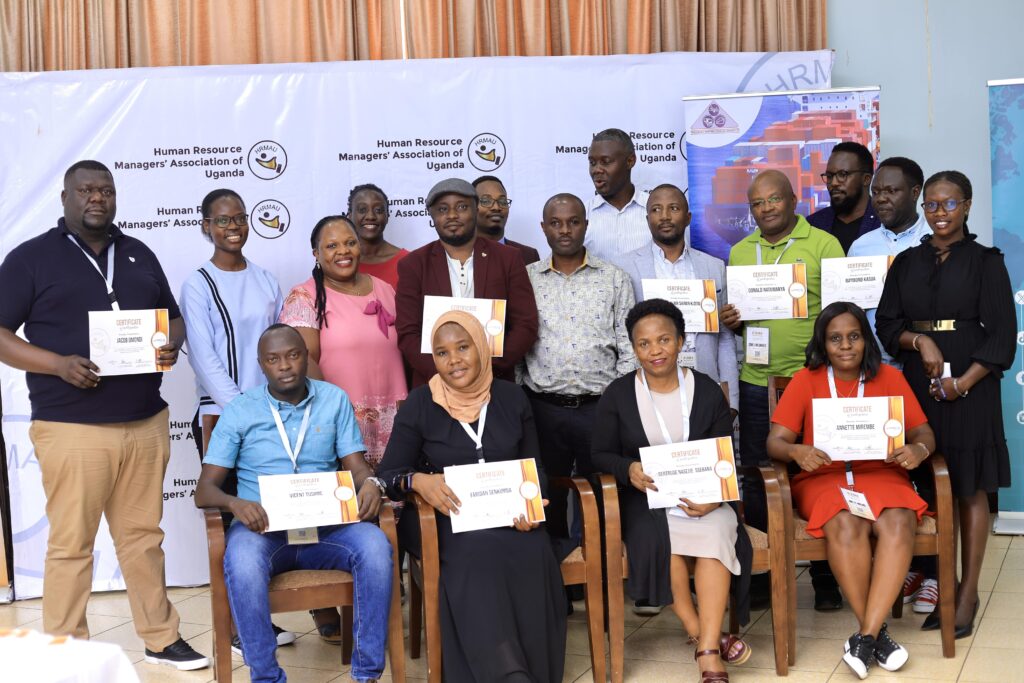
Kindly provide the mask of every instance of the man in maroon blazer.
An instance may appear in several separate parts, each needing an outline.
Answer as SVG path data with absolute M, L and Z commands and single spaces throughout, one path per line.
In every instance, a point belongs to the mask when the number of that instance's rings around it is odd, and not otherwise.
M 478 196 L 478 206 L 477 227 L 478 235 L 493 241 L 518 249 L 522 256 L 526 266 L 541 260 L 538 251 L 530 246 L 505 238 L 505 230 L 508 219 L 511 201 L 501 180 L 494 176 L 486 175 L 478 178 L 472 182 Z
M 538 334 L 538 317 L 533 290 L 526 272 L 522 256 L 518 250 L 489 240 L 476 234 L 478 203 L 476 192 L 471 184 L 461 179 L 453 178 L 438 182 L 427 195 L 426 205 L 439 239 L 414 250 L 399 263 L 396 297 L 398 343 L 405 359 L 412 369 L 412 385 L 417 386 L 426 383 L 435 372 L 432 355 L 420 353 L 424 296 L 448 296 L 507 300 L 504 356 L 492 359 L 495 377 L 514 381 L 514 367 L 534 345 Z

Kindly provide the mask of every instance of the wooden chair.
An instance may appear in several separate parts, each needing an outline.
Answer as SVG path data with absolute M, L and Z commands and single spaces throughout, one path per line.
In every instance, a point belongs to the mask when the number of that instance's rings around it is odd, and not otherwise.
M 552 488 L 575 491 L 579 495 L 583 532 L 583 543 L 560 563 L 564 586 L 583 585 L 588 619 L 588 631 L 594 681 L 606 681 L 606 665 L 604 641 L 604 609 L 600 523 L 595 495 L 589 483 L 583 478 L 551 477 L 548 482 Z M 421 628 L 425 621 L 428 679 L 431 683 L 438 683 L 442 680 L 441 641 L 438 600 L 439 564 L 435 510 L 421 497 L 413 492 L 411 496 L 420 521 L 422 557 L 418 559 L 410 556 L 410 593 L 409 616 L 410 657 L 419 659 L 421 644 Z
M 341 605 L 343 614 L 343 640 L 341 648 L 341 663 L 348 663 L 352 647 L 351 608 L 354 600 L 353 579 L 351 573 L 334 570 L 294 570 L 274 576 L 269 586 L 270 613 L 301 611 Z M 208 508 L 204 510 L 209 550 L 211 607 L 213 620 L 214 679 L 221 683 L 230 682 L 233 665 L 231 657 L 232 621 L 224 577 L 225 531 L 220 510 Z M 389 501 L 385 498 L 380 510 L 379 523 L 392 545 L 393 574 L 392 579 L 392 598 L 389 617 L 388 644 L 392 680 L 405 682 L 404 643 L 397 550 L 398 546 L 394 515 Z
M 933 453 L 925 463 L 931 466 L 936 496 L 934 508 L 935 517 L 924 517 L 916 532 L 913 555 L 937 555 L 942 651 L 945 658 L 955 657 L 954 631 L 955 627 L 954 605 L 955 601 L 955 564 L 956 550 L 953 532 L 953 504 L 947 464 L 939 453 Z M 784 463 L 773 463 L 777 478 L 781 486 L 787 555 L 786 565 L 790 614 L 794 617 L 789 622 L 790 664 L 794 663 L 796 650 L 796 577 L 795 562 L 803 560 L 827 560 L 826 540 L 811 537 L 806 531 L 807 522 L 799 517 L 793 506 L 788 470 Z M 769 410 L 771 415 L 791 378 L 771 376 L 769 380 Z M 903 606 L 902 593 L 896 599 L 892 612 L 894 618 L 901 618 Z
M 746 525 L 753 548 L 752 572 L 771 571 L 771 591 L 774 652 L 777 675 L 786 676 L 792 660 L 787 658 L 789 623 L 792 619 L 786 597 L 786 545 L 784 536 L 783 511 L 780 487 L 772 468 L 739 468 L 746 475 L 760 478 L 765 488 L 769 518 L 769 532 L 765 533 Z M 605 563 L 606 567 L 608 602 L 608 632 L 612 683 L 622 683 L 624 675 L 624 623 L 625 601 L 623 582 L 628 575 L 628 555 L 622 541 L 617 482 L 611 474 L 601 474 L 600 481 L 604 512 Z M 730 610 L 730 628 L 733 633 L 739 633 L 735 604 Z

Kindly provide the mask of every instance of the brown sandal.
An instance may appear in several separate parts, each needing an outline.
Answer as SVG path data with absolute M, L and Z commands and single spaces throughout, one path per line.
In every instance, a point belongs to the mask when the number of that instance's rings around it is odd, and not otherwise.
M 722 660 L 731 665 L 740 665 L 746 662 L 752 654 L 752 648 L 743 640 L 738 636 L 722 632 L 720 640 L 720 650 L 723 654 L 721 656 Z M 698 645 L 698 637 L 688 634 L 687 644 L 692 645 Z
M 701 671 L 701 683 L 728 683 L 729 677 L 728 672 L 710 671 Z M 694 658 L 696 662 L 702 656 L 720 656 L 721 652 L 717 649 L 709 649 L 695 652 Z

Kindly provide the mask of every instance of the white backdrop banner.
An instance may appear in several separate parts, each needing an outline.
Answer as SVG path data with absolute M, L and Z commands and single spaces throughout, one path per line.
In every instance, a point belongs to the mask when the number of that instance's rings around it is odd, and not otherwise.
M 632 134 L 638 150 L 633 182 L 645 189 L 666 181 L 686 187 L 683 95 L 829 87 L 833 54 L 822 51 L 789 53 L 673 53 L 637 56 L 542 58 L 488 58 L 0 74 L 0 213 L 5 217 L 0 239 L 0 255 L 56 224 L 64 169 L 79 159 L 98 159 L 112 169 L 118 192 L 117 224 L 157 252 L 174 290 L 212 251 L 199 232 L 199 205 L 205 193 L 220 186 L 237 190 L 245 199 L 253 228 L 245 254 L 277 275 L 285 292 L 311 274 L 309 233 L 319 217 L 345 211 L 348 189 L 370 181 L 387 191 L 393 208 L 386 239 L 410 250 L 436 237 L 425 214 L 424 197 L 435 181 L 453 176 L 471 180 L 486 173 L 501 177 L 513 201 L 507 235 L 546 250 L 539 227 L 542 203 L 555 192 L 569 191 L 585 198 L 593 192 L 585 156 L 593 133 L 616 126 Z M 189 426 L 196 407 L 192 373 L 184 359 L 164 379 L 163 392 L 171 407 L 172 456 L 165 482 L 164 528 L 168 583 L 186 585 L 207 582 L 205 532 L 192 498 L 200 464 Z M 48 527 L 37 465 L 27 433 L 30 410 L 22 373 L 0 367 L 15 546 L 15 586 L 18 599 L 39 596 Z M 94 590 L 113 590 L 123 586 L 108 536 L 102 529 L 95 553 Z

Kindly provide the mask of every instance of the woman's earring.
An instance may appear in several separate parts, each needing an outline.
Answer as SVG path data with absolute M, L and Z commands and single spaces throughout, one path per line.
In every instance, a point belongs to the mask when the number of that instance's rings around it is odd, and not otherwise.
M 321 266 L 318 261 L 316 263 L 315 261 L 314 269 L 319 270 L 321 269 Z

